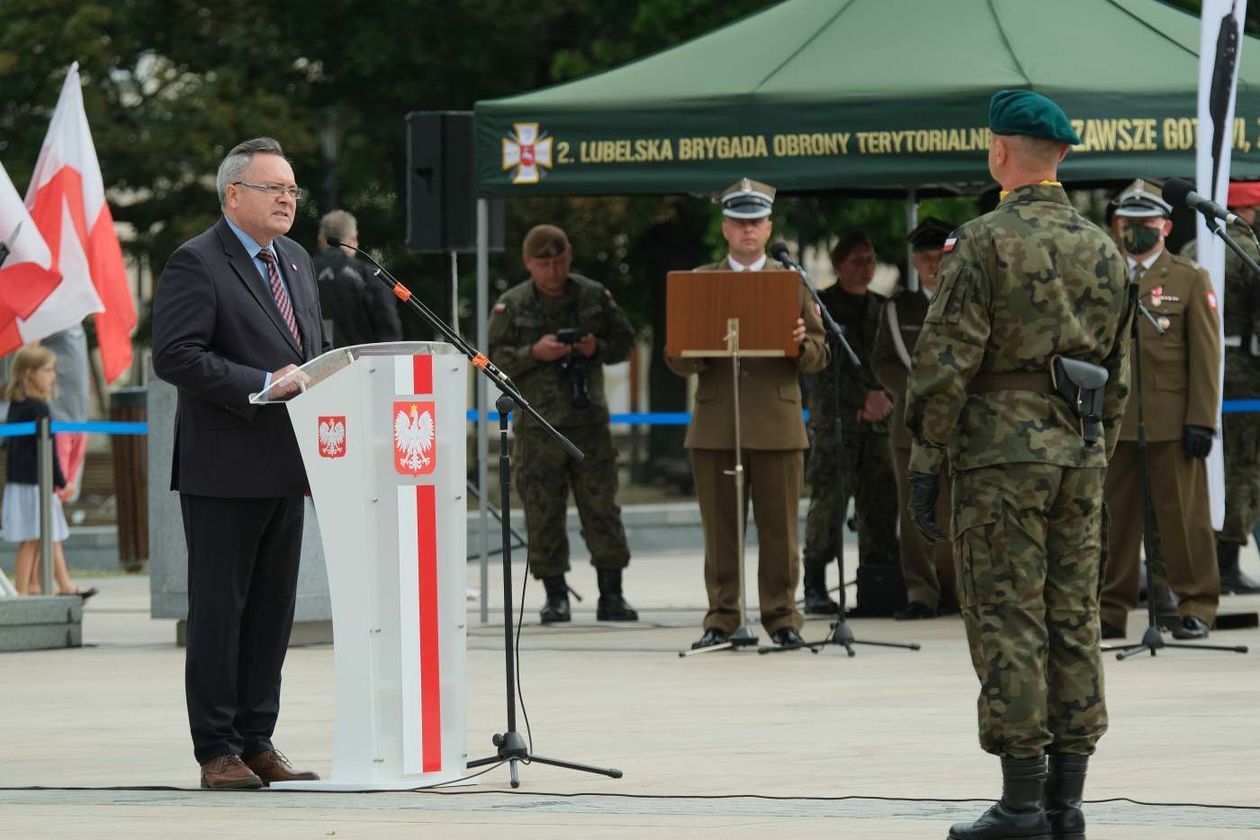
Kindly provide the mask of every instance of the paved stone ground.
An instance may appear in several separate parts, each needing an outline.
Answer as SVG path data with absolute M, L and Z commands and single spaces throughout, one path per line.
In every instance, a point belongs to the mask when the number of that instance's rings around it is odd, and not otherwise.
M 570 580 L 586 596 L 571 627 L 543 629 L 536 622 L 542 587 L 529 585 L 520 669 L 537 753 L 625 770 L 620 781 L 537 765 L 522 767 L 520 792 L 508 790 L 506 768 L 492 769 L 473 786 L 444 792 L 371 794 L 207 793 L 196 791 L 197 772 L 188 741 L 182 694 L 182 652 L 174 647 L 172 622 L 149 620 L 145 578 L 82 578 L 103 590 L 84 613 L 84 649 L 8 654 L 0 657 L 0 702 L 7 713 L 0 734 L 0 836 L 7 838 L 332 837 L 553 838 L 787 837 L 943 838 L 951 821 L 975 816 L 999 790 L 996 760 L 980 752 L 975 742 L 975 683 L 957 617 L 910 624 L 881 620 L 852 620 L 857 638 L 922 642 L 920 652 L 862 646 L 852 660 L 837 649 L 761 656 L 746 652 L 676 657 L 698 635 L 703 601 L 698 554 L 637 557 L 626 577 L 627 593 L 645 619 L 637 625 L 606 626 L 594 622 L 594 573 L 580 564 Z M 1121 663 L 1105 659 L 1112 727 L 1090 769 L 1088 815 L 1094 840 L 1230 840 L 1260 836 L 1260 630 L 1213 633 L 1212 642 L 1252 645 L 1253 654 L 1166 652 Z M 293 649 L 286 664 L 284 705 L 276 742 L 299 765 L 329 772 L 332 648 Z M 490 735 L 504 728 L 502 612 L 481 626 L 470 602 L 468 752 L 475 757 L 491 752 Z M 1260 596 L 1226 599 L 1225 610 L 1260 609 Z M 811 620 L 806 637 L 825 637 L 828 624 Z M 1144 619 L 1136 613 L 1129 622 L 1136 639 Z M 1245 562 L 1253 575 L 1260 570 L 1254 551 Z M 83 790 L 31 790 L 37 786 Z

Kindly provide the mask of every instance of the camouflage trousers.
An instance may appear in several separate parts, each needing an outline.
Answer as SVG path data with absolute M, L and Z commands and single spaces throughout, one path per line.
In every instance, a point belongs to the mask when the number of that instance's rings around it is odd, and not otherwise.
M 1227 413 L 1222 416 L 1223 430 L 1222 436 L 1225 480 L 1225 516 L 1220 535 L 1222 541 L 1244 544 L 1260 516 L 1260 414 Z
M 530 571 L 538 578 L 562 575 L 569 571 L 569 546 L 566 529 L 566 507 L 571 488 L 581 521 L 581 534 L 591 555 L 593 567 L 604 569 L 621 569 L 628 565 L 630 555 L 616 497 L 618 486 L 615 450 L 608 425 L 598 424 L 560 429 L 585 455 L 584 461 L 576 462 L 556 443 L 541 431 L 518 432 L 514 438 L 512 478 L 525 513 Z
M 974 668 L 981 683 L 978 710 L 980 744 L 985 751 L 1006 757 L 1031 758 L 1046 751 L 1089 755 L 1108 726 L 1099 649 L 1099 585 L 1102 560 L 1103 470 L 1020 462 L 964 471 L 954 475 L 953 496 L 955 547 L 959 596 Z
M 806 524 L 803 564 L 805 571 L 821 570 L 836 557 L 839 550 L 843 515 L 837 511 L 847 510 L 849 499 L 854 499 L 860 564 L 899 564 L 899 547 L 897 537 L 898 503 L 896 483 L 892 468 L 888 435 L 865 432 L 844 434 L 841 457 L 842 485 L 836 486 L 837 449 L 832 428 L 828 423 L 814 426 L 807 473 L 811 495 Z

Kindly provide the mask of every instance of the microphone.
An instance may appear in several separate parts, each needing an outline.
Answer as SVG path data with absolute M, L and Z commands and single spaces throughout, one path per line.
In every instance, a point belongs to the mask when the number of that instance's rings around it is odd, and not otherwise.
M 1162 192 L 1164 199 L 1171 205 L 1183 205 L 1201 213 L 1206 217 L 1223 221 L 1227 224 L 1242 224 L 1246 226 L 1246 222 L 1223 206 L 1201 195 L 1194 190 L 1194 185 L 1183 179 L 1169 179 L 1164 185 Z
M 777 261 L 788 267 L 799 271 L 802 268 L 790 257 L 788 245 L 782 241 L 776 241 L 769 246 L 769 255 Z

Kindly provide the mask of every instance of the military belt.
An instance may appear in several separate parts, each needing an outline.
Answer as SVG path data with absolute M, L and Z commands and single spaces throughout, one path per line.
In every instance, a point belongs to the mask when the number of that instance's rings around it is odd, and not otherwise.
M 1048 372 L 979 372 L 973 378 L 967 388 L 968 394 L 977 394 L 1004 391 L 1029 391 L 1040 393 L 1053 394 L 1057 393 Z

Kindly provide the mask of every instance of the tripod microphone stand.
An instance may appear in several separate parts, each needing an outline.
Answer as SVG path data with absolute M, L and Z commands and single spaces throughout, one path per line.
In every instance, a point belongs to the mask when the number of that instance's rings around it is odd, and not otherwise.
M 516 664 L 513 654 L 512 628 L 514 615 L 511 567 L 512 531 L 510 524 L 510 448 L 508 442 L 508 416 L 516 408 L 528 415 L 576 460 L 581 461 L 585 456 L 575 445 L 549 424 L 525 398 L 507 376 L 433 312 L 367 253 L 330 235 L 328 245 L 348 247 L 360 254 L 377 269 L 373 274 L 389 286 L 396 297 L 412 306 L 426 322 L 466 356 L 474 367 L 489 379 L 502 392 L 495 404 L 499 417 L 499 461 L 502 516 L 498 517 L 501 525 L 504 613 L 504 640 L 507 730 L 492 736 L 492 743 L 497 749 L 496 754 L 467 762 L 467 768 L 508 762 L 511 788 L 519 788 L 518 763 L 537 763 L 616 778 L 623 776 L 619 769 L 597 767 L 532 754 L 530 746 L 517 730 L 516 711 Z
M 842 410 L 839 404 L 840 382 L 840 350 L 844 352 L 849 362 L 856 368 L 861 368 L 861 362 L 845 338 L 843 330 L 834 319 L 802 267 L 789 257 L 786 245 L 780 242 L 771 247 L 770 254 L 786 267 L 797 272 L 803 285 L 814 302 L 827 330 L 832 355 L 831 364 L 835 415 L 833 425 L 836 453 L 835 479 L 837 490 L 843 486 L 844 470 L 842 450 L 843 434 Z M 842 493 L 836 492 L 836 537 L 834 546 L 839 572 L 840 587 L 838 593 L 839 612 L 828 637 L 821 641 L 759 649 L 759 654 L 772 653 L 808 647 L 815 654 L 828 644 L 844 647 L 849 657 L 855 657 L 854 644 L 920 650 L 920 644 L 855 639 L 846 619 L 847 588 L 845 582 L 843 535 L 846 499 Z
M 1146 430 L 1141 372 L 1142 366 L 1141 333 L 1139 320 L 1136 316 L 1131 319 L 1132 326 L 1135 396 L 1138 402 L 1137 455 L 1143 512 L 1143 533 L 1142 537 L 1148 594 L 1147 603 L 1148 625 L 1140 642 L 1135 645 L 1102 646 L 1104 652 L 1117 651 L 1116 659 L 1122 661 L 1144 651 L 1156 657 L 1158 650 L 1166 648 L 1212 650 L 1247 653 L 1247 646 L 1231 646 L 1188 644 L 1176 642 L 1165 642 L 1160 631 L 1153 565 L 1153 558 L 1160 548 L 1151 495 Z M 1139 300 L 1136 304 L 1138 313 L 1149 321 L 1157 335 L 1163 334 L 1165 330 Z M 1140 297 L 1140 290 L 1135 283 L 1132 294 Z

